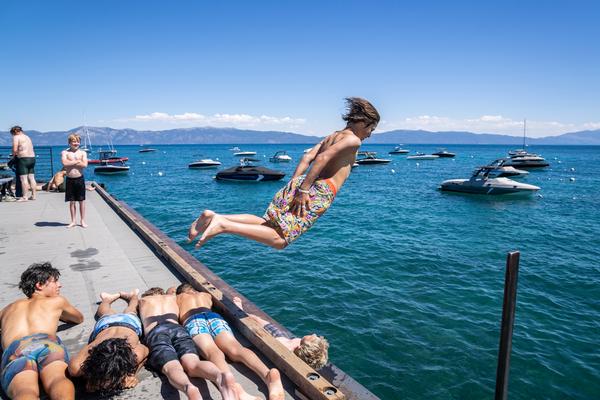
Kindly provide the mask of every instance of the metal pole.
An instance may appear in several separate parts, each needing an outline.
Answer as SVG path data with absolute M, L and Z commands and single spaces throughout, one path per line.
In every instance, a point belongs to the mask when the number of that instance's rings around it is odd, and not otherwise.
M 518 276 L 520 252 L 515 251 L 509 253 L 507 257 L 502 318 L 496 383 L 495 400 L 506 400 L 508 397 L 508 386 L 509 378 L 510 358 L 512 346 L 512 338 L 515 315 L 516 305 L 517 280 Z

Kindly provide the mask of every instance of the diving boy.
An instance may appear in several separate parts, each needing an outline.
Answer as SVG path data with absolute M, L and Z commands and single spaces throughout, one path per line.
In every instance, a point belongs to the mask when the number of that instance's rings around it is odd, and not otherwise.
M 227 233 L 239 235 L 259 242 L 277 249 L 283 249 L 310 228 L 316 221 L 330 207 L 337 193 L 349 176 L 359 148 L 363 140 L 369 137 L 379 122 L 380 116 L 376 109 L 366 100 L 354 97 L 346 99 L 348 110 L 343 118 L 347 123 L 345 128 L 328 136 L 304 155 L 297 166 L 292 178 L 275 196 L 262 217 L 249 214 L 225 215 L 218 214 L 210 210 L 205 210 L 190 226 L 188 237 L 190 243 L 200 234 L 196 247 L 200 247 L 210 239 L 217 235 Z

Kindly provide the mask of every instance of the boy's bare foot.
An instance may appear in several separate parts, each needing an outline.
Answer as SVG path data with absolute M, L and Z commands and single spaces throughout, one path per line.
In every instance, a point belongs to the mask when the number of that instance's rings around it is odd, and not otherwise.
M 19 202 L 24 202 L 28 201 L 28 199 L 24 197 L 20 198 L 16 201 Z
M 81 222 L 81 226 L 84 228 L 87 228 L 88 226 L 87 222 L 86 224 L 85 221 L 82 220 Z
M 100 297 L 103 302 L 106 301 L 111 303 L 115 301 L 120 298 L 120 293 L 115 293 L 113 294 L 105 292 L 101 292 L 103 293 L 100 293 Z
M 219 390 L 224 400 L 237 400 L 237 393 L 235 389 L 236 382 L 234 376 L 230 371 L 226 373 L 222 373 L 220 377 Z
M 32 196 L 31 197 L 30 196 L 28 200 L 34 200 L 32 201 L 36 200 L 36 197 Z
M 189 400 L 202 400 L 202 397 L 198 388 L 192 384 L 188 384 L 187 386 L 186 384 L 184 391 Z
M 139 293 L 139 289 L 136 288 L 130 292 L 121 292 L 119 293 L 120 297 L 121 298 L 128 301 L 132 299 L 130 298 L 137 297 Z
M 234 388 L 235 391 L 238 399 L 241 400 L 260 400 L 260 397 L 256 396 L 253 396 L 244 390 L 242 386 L 238 383 L 235 383 Z
M 67 228 L 71 228 L 76 226 L 76 223 L 75 222 L 71 222 L 67 227 Z
M 188 234 L 188 243 L 189 243 L 205 230 L 209 223 L 212 218 L 216 213 L 210 210 L 204 210 L 200 216 L 194 221 L 190 227 Z
M 282 400 L 285 398 L 285 394 L 282 383 L 279 371 L 274 368 L 268 371 L 267 378 L 267 383 L 269 395 L 268 400 Z
M 243 310 L 243 304 L 241 298 L 237 296 L 234 296 L 232 300 L 235 305 L 241 310 Z
M 205 244 L 208 240 L 217 235 L 223 232 L 224 228 L 223 222 L 227 221 L 222 215 L 214 214 L 210 219 L 210 221 L 204 232 L 195 247 L 199 248 Z

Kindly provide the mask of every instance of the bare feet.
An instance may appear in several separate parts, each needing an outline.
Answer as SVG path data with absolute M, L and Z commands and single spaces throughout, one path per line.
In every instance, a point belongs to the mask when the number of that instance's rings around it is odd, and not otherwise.
M 215 212 L 208 210 L 204 210 L 202 214 L 194 221 L 190 227 L 188 234 L 188 243 L 192 242 L 198 235 L 204 231 L 210 222 L 210 221 L 215 214 Z
M 277 369 L 273 368 L 268 372 L 267 377 L 267 383 L 269 395 L 268 400 L 282 400 L 285 398 L 285 394 L 281 380 L 280 374 Z
M 184 391 L 189 400 L 202 400 L 202 397 L 198 388 L 192 384 L 188 384 L 187 386 L 186 384 Z
M 28 201 L 28 199 L 24 197 L 22 197 L 18 199 L 17 202 L 24 202 Z
M 243 310 L 243 304 L 241 298 L 237 296 L 235 296 L 232 300 L 235 305 L 241 310 Z
M 28 200 L 32 200 L 33 201 L 37 199 L 33 196 L 32 196 L 28 198 L 30 199 Z
M 84 223 L 86 222 L 82 220 L 81 222 L 81 226 L 84 228 L 87 228 L 88 226 L 88 224 Z
M 132 299 L 130 298 L 137 297 L 139 293 L 139 289 L 136 288 L 130 292 L 121 292 L 119 293 L 120 297 L 121 298 L 128 301 Z
M 223 232 L 224 228 L 223 222 L 226 222 L 226 218 L 218 214 L 214 214 L 210 219 L 210 221 L 207 226 L 195 247 L 199 248 L 205 244 L 208 240 L 217 235 Z
M 101 294 L 100 292 L 100 297 L 103 302 L 107 302 L 111 303 L 115 301 L 120 298 L 120 293 L 116 293 L 112 294 L 106 292 L 102 292 Z
M 244 390 L 242 386 L 239 383 L 235 383 L 234 388 L 234 389 L 239 400 L 260 400 L 260 397 L 256 396 L 253 396 Z
M 76 226 L 76 223 L 75 222 L 71 222 L 67 227 L 67 228 L 71 228 Z
M 226 373 L 222 373 L 220 377 L 220 383 L 218 386 L 220 392 L 224 400 L 237 400 L 238 398 L 235 388 L 236 383 L 233 375 L 230 371 Z

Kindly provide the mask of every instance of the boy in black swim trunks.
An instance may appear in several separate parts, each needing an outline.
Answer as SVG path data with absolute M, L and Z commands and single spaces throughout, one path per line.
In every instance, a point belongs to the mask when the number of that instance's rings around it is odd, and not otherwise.
M 121 391 L 123 389 L 134 387 L 138 382 L 136 375 L 144 363 L 148 355 L 148 348 L 141 343 L 140 338 L 142 334 L 142 324 L 137 314 L 138 296 L 139 291 L 137 289 L 130 292 L 111 293 L 100 293 L 101 302 L 96 313 L 98 319 L 91 334 L 89 342 L 69 363 L 69 373 L 74 377 L 83 377 L 88 392 L 100 392 L 106 395 Z M 126 308 L 120 313 L 114 310 L 111 305 L 118 299 L 123 299 L 128 303 Z
M 145 341 L 150 350 L 148 363 L 154 370 L 162 372 L 168 379 L 172 386 L 181 391 L 191 400 L 202 399 L 198 387 L 192 384 L 189 377 L 198 377 L 210 380 L 217 386 L 224 400 L 237 400 L 239 396 L 235 387 L 235 379 L 231 373 L 222 373 L 213 362 L 200 360 L 194 342 L 183 326 L 178 324 L 179 309 L 176 299 L 175 293 L 166 293 L 160 288 L 151 288 L 142 294 L 139 305 L 139 312 L 144 327 Z
M 69 202 L 71 221 L 67 228 L 75 227 L 75 222 L 76 216 L 76 203 L 79 202 L 81 225 L 84 228 L 88 226 L 85 221 L 85 195 L 86 191 L 83 170 L 88 164 L 87 153 L 79 148 L 80 144 L 80 136 L 76 134 L 72 134 L 68 136 L 69 149 L 62 151 L 61 156 L 62 163 L 66 172 L 66 182 L 65 201 Z

